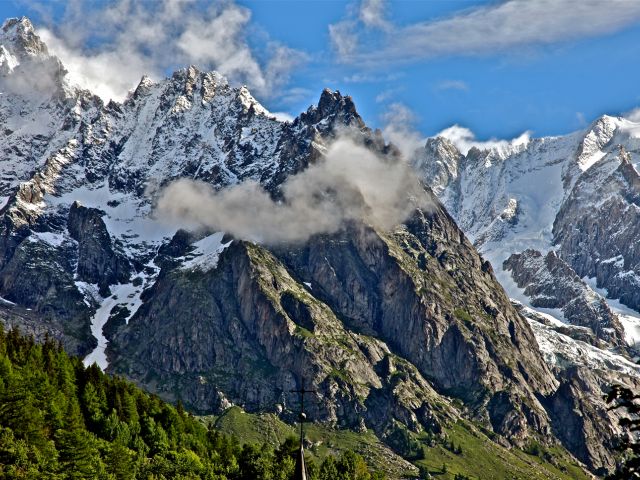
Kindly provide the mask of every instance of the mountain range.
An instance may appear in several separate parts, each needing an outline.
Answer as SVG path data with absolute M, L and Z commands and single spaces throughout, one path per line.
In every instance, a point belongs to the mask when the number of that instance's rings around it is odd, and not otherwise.
M 294 391 L 304 382 L 316 392 L 306 407 L 313 421 L 360 432 L 371 431 L 401 456 L 420 464 L 411 454 L 411 439 L 444 445 L 456 435 L 477 448 L 489 449 L 505 467 L 505 478 L 577 478 L 566 464 L 600 475 L 615 468 L 619 413 L 608 411 L 602 397 L 613 382 L 638 388 L 640 368 L 634 361 L 640 333 L 640 254 L 637 250 L 640 177 L 637 172 L 640 125 L 624 118 L 602 117 L 585 130 L 567 136 L 535 139 L 507 147 L 462 152 L 447 138 L 429 138 L 410 160 L 420 181 L 419 202 L 396 227 L 384 228 L 357 216 L 295 242 L 262 242 L 163 217 L 157 205 L 167 187 L 185 177 L 216 192 L 251 181 L 279 205 L 285 205 L 289 183 L 322 162 L 333 145 L 343 137 L 392 168 L 404 161 L 398 149 L 365 125 L 350 97 L 324 89 L 317 104 L 291 121 L 282 121 L 263 108 L 245 87 L 233 87 L 220 74 L 187 67 L 158 82 L 145 76 L 124 101 L 104 103 L 99 97 L 68 82 L 64 67 L 41 40 L 27 18 L 6 20 L 0 32 L 0 320 L 42 339 L 55 338 L 69 351 L 170 401 L 180 401 L 194 414 L 217 414 L 236 404 L 249 412 L 270 412 L 291 423 L 300 407 Z M 518 452 L 543 444 L 546 456 L 534 458 Z M 471 451 L 460 469 L 475 475 Z M 398 458 L 408 472 L 417 469 Z

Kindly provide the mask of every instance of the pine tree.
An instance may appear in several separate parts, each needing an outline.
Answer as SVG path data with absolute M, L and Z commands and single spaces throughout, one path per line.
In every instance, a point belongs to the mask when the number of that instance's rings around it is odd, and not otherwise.
M 115 476 L 115 480 L 130 480 L 135 478 L 135 474 L 133 452 L 127 448 L 116 442 L 111 445 L 108 452 L 106 460 L 106 468 L 107 472 Z
M 76 402 L 70 402 L 67 414 L 68 422 L 64 429 L 58 430 L 55 435 L 56 445 L 59 452 L 60 471 L 66 475 L 69 479 L 88 479 L 97 478 L 101 463 L 99 454 L 95 444 L 95 437 L 84 429 L 79 408 Z

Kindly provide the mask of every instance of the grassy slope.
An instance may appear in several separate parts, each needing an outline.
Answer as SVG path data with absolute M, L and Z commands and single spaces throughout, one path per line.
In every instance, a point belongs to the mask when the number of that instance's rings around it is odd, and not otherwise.
M 590 478 L 572 460 L 566 452 L 559 448 L 541 448 L 538 455 L 529 454 L 516 448 L 508 449 L 499 445 L 470 423 L 460 421 L 448 428 L 446 432 L 449 440 L 462 449 L 462 454 L 455 454 L 439 443 L 427 444 L 425 437 L 416 437 L 424 442 L 425 458 L 413 463 L 427 469 L 434 478 L 445 480 L 453 480 L 456 474 L 462 474 L 475 479 L 498 480 L 513 480 L 556 479 L 561 480 Z M 321 458 L 330 453 L 334 454 L 346 449 L 351 449 L 361 454 L 373 468 L 386 471 L 391 478 L 415 477 L 403 465 L 401 460 L 379 441 L 373 432 L 359 433 L 346 430 L 337 430 L 317 424 L 309 424 L 306 428 L 306 437 L 314 446 L 309 449 L 314 456 Z M 208 417 L 221 431 L 235 435 L 247 442 L 278 444 L 288 436 L 297 434 L 296 428 L 284 423 L 273 414 L 251 414 L 243 412 L 240 408 L 233 407 L 218 417 Z M 447 473 L 442 472 L 443 463 L 447 465 Z
M 351 450 L 359 453 L 374 470 L 387 471 L 394 478 L 400 478 L 411 474 L 411 466 L 382 443 L 373 432 L 359 433 L 348 430 L 339 430 L 317 424 L 307 424 L 305 428 L 305 438 L 313 445 L 307 449 L 311 456 L 321 459 L 330 454 L 337 455 L 346 450 Z M 237 407 L 232 407 L 218 417 L 205 417 L 205 421 L 212 421 L 217 429 L 223 432 L 234 435 L 243 441 L 250 443 L 266 443 L 278 445 L 290 436 L 299 436 L 298 426 L 292 426 L 285 423 L 272 414 L 247 414 Z

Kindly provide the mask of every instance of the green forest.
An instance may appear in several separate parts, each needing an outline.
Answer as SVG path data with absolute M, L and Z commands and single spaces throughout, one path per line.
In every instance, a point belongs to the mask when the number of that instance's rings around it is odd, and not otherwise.
M 175 407 L 141 390 L 128 381 L 105 374 L 95 365 L 85 368 L 80 359 L 67 355 L 58 343 L 47 339 L 42 345 L 13 329 L 7 332 L 0 325 L 0 479 L 131 479 L 290 480 L 293 476 L 297 443 L 296 438 L 290 438 L 277 448 L 266 445 L 242 444 L 235 438 L 216 431 L 185 411 L 180 404 Z M 345 452 L 340 458 L 328 457 L 321 462 L 308 464 L 309 475 L 312 480 L 378 480 L 384 478 L 382 474 L 370 472 L 362 457 L 352 452 Z

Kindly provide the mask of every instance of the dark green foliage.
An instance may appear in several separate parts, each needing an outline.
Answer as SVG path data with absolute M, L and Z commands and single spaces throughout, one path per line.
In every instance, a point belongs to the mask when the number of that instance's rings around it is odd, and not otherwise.
M 417 460 L 424 459 L 425 455 L 423 446 L 421 442 L 415 438 L 415 436 L 405 428 L 401 426 L 397 426 L 387 437 L 387 442 L 393 449 L 395 451 L 405 458 L 412 460 Z
M 454 476 L 454 480 L 471 480 L 471 478 L 465 475 L 461 474 L 457 474 Z
M 276 450 L 269 446 L 241 445 L 237 440 L 210 429 L 185 411 L 181 403 L 174 407 L 165 403 L 155 396 L 147 394 L 123 379 L 103 374 L 96 366 L 85 368 L 79 359 L 67 356 L 60 346 L 48 340 L 42 346 L 12 330 L 6 334 L 0 325 L 0 479 L 90 479 L 113 480 L 154 479 L 258 480 L 290 480 L 293 474 L 297 444 L 296 438 L 288 439 Z M 339 460 L 329 457 L 318 467 L 309 460 L 309 477 L 314 480 L 381 480 L 382 476 L 371 474 L 360 456 L 347 451 Z
M 640 429 L 640 395 L 623 386 L 618 385 L 614 385 L 609 393 L 606 397 L 606 402 L 612 404 L 611 409 L 620 409 L 625 411 L 629 416 L 620 420 L 620 425 L 630 431 L 634 437 Z M 640 479 L 640 443 L 633 438 L 625 437 L 621 439 L 620 450 L 625 454 L 626 458 L 614 474 L 607 476 L 607 480 L 623 480 Z

